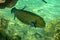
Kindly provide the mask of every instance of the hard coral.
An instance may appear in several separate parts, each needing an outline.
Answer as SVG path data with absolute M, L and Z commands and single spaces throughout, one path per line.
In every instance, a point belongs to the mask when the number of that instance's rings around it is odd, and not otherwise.
M 60 40 L 60 33 L 57 33 L 55 36 L 55 40 Z
M 1 18 L 0 21 L 0 31 L 7 29 L 9 21 L 3 18 Z

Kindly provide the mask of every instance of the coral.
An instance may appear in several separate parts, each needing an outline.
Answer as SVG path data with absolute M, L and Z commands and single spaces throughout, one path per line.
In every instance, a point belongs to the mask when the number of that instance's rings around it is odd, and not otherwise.
M 56 33 L 60 33 L 60 29 L 58 29 L 57 28 Z
M 0 21 L 0 31 L 4 30 L 8 28 L 8 25 L 9 21 L 3 18 L 1 18 Z
M 60 40 L 60 33 L 58 33 L 55 35 L 55 39 L 53 40 Z
M 0 18 L 0 40 L 6 40 L 6 36 L 7 36 L 6 32 L 5 32 L 8 27 L 8 25 L 9 21 L 4 18 Z
M 37 33 L 34 34 L 35 38 L 42 38 L 42 35 Z
M 60 19 L 55 19 L 53 20 L 48 23 L 47 24 L 45 30 L 47 32 L 51 33 L 52 32 L 56 32 L 59 28 L 60 30 Z
M 12 40 L 21 40 L 21 37 L 18 35 L 16 35 L 12 37 Z

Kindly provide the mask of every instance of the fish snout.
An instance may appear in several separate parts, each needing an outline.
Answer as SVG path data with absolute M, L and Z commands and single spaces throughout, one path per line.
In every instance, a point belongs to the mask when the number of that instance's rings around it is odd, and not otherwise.
M 15 7 L 11 9 L 11 13 L 13 13 L 17 11 L 17 9 Z

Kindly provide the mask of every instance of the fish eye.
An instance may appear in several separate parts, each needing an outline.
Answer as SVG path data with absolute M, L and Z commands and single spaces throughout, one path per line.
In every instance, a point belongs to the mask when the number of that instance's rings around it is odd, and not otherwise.
M 5 3 L 6 0 L 0 0 L 0 3 Z

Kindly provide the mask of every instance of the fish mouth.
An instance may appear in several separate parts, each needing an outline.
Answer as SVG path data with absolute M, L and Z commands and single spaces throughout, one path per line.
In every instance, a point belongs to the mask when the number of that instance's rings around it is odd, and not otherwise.
M 11 13 L 14 13 L 17 9 L 15 7 L 11 9 Z

